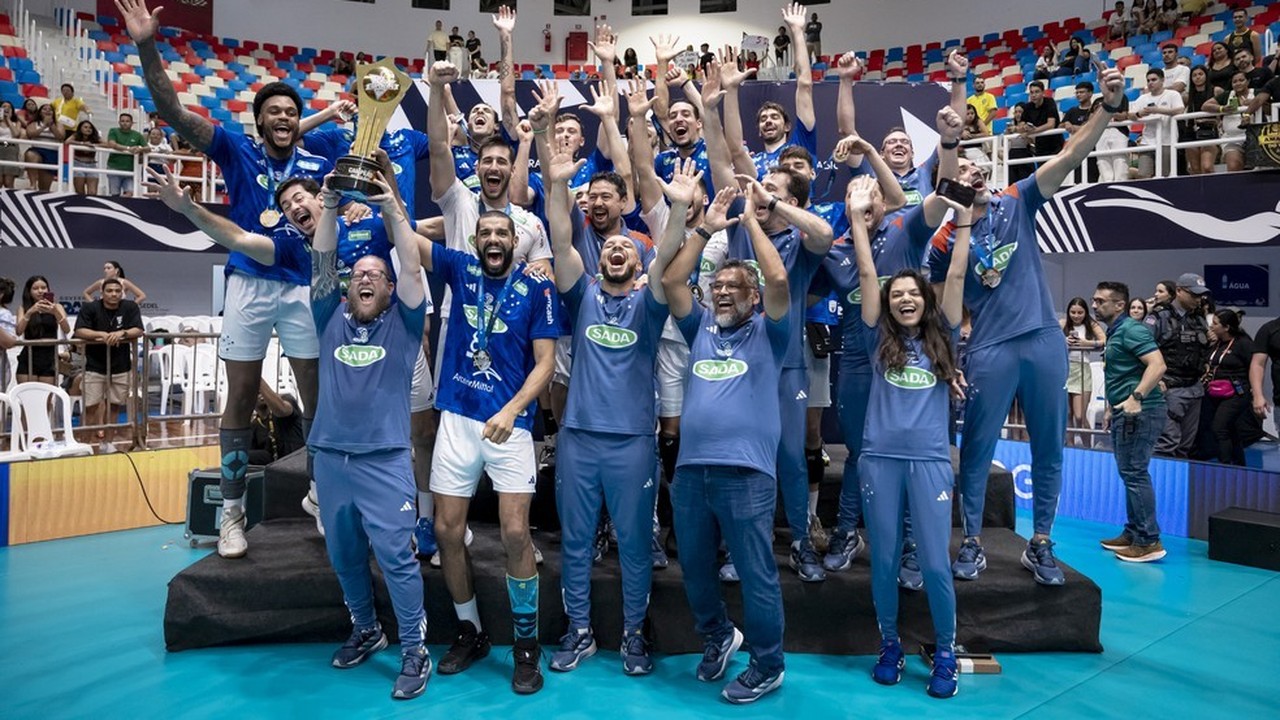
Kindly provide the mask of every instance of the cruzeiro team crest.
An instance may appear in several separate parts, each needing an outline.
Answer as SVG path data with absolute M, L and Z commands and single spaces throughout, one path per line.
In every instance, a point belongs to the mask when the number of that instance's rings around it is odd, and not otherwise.
M 701 360 L 694 363 L 691 369 L 692 373 L 702 379 L 715 382 L 731 379 L 745 374 L 749 368 L 748 364 L 744 361 L 730 358 L 721 360 Z
M 937 381 L 935 375 L 927 369 L 915 367 L 905 367 L 898 369 L 890 369 L 885 374 L 885 380 L 895 387 L 910 390 L 926 390 L 934 387 Z
M 358 368 L 367 367 L 383 359 L 386 355 L 385 349 L 379 346 L 342 345 L 334 349 L 334 357 L 340 362 L 351 367 Z
M 995 270 L 1001 274 L 1004 273 L 1019 244 L 1015 242 L 999 247 L 992 252 L 992 264 Z M 977 277 L 982 278 L 989 269 L 979 260 L 975 266 L 974 272 Z
M 596 324 L 587 327 L 585 334 L 590 341 L 596 344 L 609 349 L 622 349 L 635 345 L 638 335 L 630 329 L 606 325 Z
M 850 292 L 847 298 L 848 302 L 852 305 L 861 305 L 862 301 L 862 289 L 860 285 L 859 287 Z M 883 288 L 890 278 L 890 276 L 877 276 L 878 284 L 880 288 Z

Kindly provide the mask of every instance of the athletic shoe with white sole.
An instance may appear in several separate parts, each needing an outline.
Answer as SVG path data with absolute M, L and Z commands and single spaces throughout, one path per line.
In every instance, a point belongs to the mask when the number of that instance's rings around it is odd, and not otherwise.
M 1161 542 L 1157 541 L 1150 545 L 1134 545 L 1114 551 L 1118 559 L 1126 562 L 1141 563 L 1157 561 L 1165 557 L 1167 553 Z
M 1126 532 L 1122 532 L 1119 536 L 1113 538 L 1105 539 L 1100 542 L 1101 547 L 1107 550 L 1115 552 L 1129 547 L 1134 544 L 1133 539 Z
M 571 628 L 561 639 L 559 649 L 553 654 L 549 664 L 550 669 L 559 672 L 568 672 L 574 670 L 582 660 L 589 658 L 597 652 L 597 646 L 592 631 L 588 626 L 581 628 Z
M 898 575 L 898 583 L 901 588 L 911 591 L 918 591 L 924 588 L 924 580 L 922 570 L 919 564 L 917 546 L 913 543 L 907 543 L 904 547 L 900 563 Z
M 926 689 L 928 694 L 933 697 L 943 699 L 955 696 L 958 691 L 958 673 L 957 662 L 954 651 L 939 650 L 934 654 L 932 672 Z
M 317 530 L 321 537 L 324 537 L 325 533 L 320 513 L 320 509 L 317 498 L 315 497 L 314 492 L 309 490 L 301 502 L 301 506 L 304 511 L 315 519 Z
M 893 685 L 900 682 L 903 669 L 905 665 L 905 656 L 899 640 L 882 640 L 878 659 L 872 671 L 873 681 L 883 685 Z
M 247 541 L 245 537 L 246 518 L 244 508 L 240 506 L 224 506 L 219 531 L 219 538 L 217 544 L 217 551 L 222 558 L 235 559 L 245 556 L 247 552 Z
M 409 699 L 416 698 L 424 692 L 432 667 L 432 661 L 429 653 L 423 644 L 402 653 L 402 665 L 400 673 L 395 681 L 392 695 L 393 699 Z
M 624 673 L 628 675 L 642 675 L 651 673 L 653 669 L 653 664 L 650 645 L 639 630 L 627 632 L 624 636 L 621 651 Z
M 661 542 L 658 532 L 656 530 L 651 537 L 651 549 L 650 547 L 651 560 L 653 569 L 666 569 L 669 565 L 669 558 Z
M 1065 584 L 1065 576 L 1062 570 L 1058 567 L 1053 551 L 1054 542 L 1046 538 L 1038 541 L 1031 540 L 1021 557 L 1021 562 L 1024 567 L 1033 573 L 1036 582 L 1043 585 L 1058 586 Z
M 783 682 L 785 672 L 781 670 L 771 674 L 762 673 L 753 662 L 748 668 L 741 673 L 722 690 L 721 696 L 732 704 L 748 704 L 779 688 Z
M 806 582 L 820 582 L 826 580 L 826 575 L 816 550 L 811 540 L 806 539 L 797 545 L 793 544 L 790 556 L 790 567 L 796 571 L 801 581 Z
M 347 669 L 352 668 L 362 663 L 372 655 L 388 646 L 388 640 L 380 625 L 376 624 L 372 628 L 360 629 L 354 629 L 344 644 L 333 654 L 331 662 L 332 666 L 339 669 Z
M 704 654 L 697 667 L 696 675 L 698 680 L 705 682 L 710 682 L 722 678 L 732 657 L 740 648 L 744 639 L 742 633 L 735 627 L 731 626 L 729 631 L 716 638 L 709 638 L 704 641 Z
M 848 533 L 836 530 L 831 534 L 827 553 L 823 559 L 823 569 L 829 572 L 839 572 L 850 568 L 854 560 L 864 547 L 865 544 L 859 533 L 855 530 Z
M 976 580 L 981 572 L 986 569 L 987 563 L 983 549 L 977 540 L 972 537 L 964 540 L 957 556 L 957 560 L 952 565 L 952 571 L 955 578 L 963 580 Z

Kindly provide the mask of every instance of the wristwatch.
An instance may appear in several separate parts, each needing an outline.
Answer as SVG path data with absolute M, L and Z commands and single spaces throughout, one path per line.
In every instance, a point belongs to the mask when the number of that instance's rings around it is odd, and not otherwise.
M 1144 401 L 1145 395 L 1139 391 L 1135 389 L 1131 394 L 1131 398 L 1132 397 L 1140 403 Z

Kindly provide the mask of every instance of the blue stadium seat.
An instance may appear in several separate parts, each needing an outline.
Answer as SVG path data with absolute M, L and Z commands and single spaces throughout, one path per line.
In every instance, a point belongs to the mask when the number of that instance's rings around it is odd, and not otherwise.
M 240 48 L 240 42 L 238 39 L 230 38 L 222 38 L 220 41 L 223 45 L 229 48 Z
M 533 71 L 522 71 L 522 79 L 527 80 L 532 80 L 537 79 Z
M 327 75 L 331 74 L 332 70 L 331 66 L 327 65 L 316 65 L 314 71 L 320 73 Z
M 212 118 L 220 123 L 225 123 L 230 122 L 234 119 L 230 111 L 223 107 L 213 107 L 210 114 Z
M 993 43 L 1000 40 L 1000 33 L 989 33 L 981 37 L 983 44 L 988 44 Z
M 886 54 L 886 60 L 891 61 L 899 60 L 903 59 L 905 53 L 902 47 L 889 48 Z
M 248 89 L 250 83 L 247 83 L 241 80 L 230 80 L 226 82 L 226 87 L 234 92 L 240 92 Z
M 1222 42 L 1231 34 L 1232 30 L 1228 28 L 1221 31 L 1214 33 L 1210 36 L 1211 40 L 1215 42 Z
M 211 45 L 205 41 L 196 39 L 198 40 L 193 40 L 189 43 L 192 48 L 197 50 L 202 49 L 211 49 Z
M 277 62 L 277 67 L 288 72 L 290 72 L 296 69 L 295 63 L 285 61 Z
M 213 70 L 205 65 L 198 65 L 193 68 L 193 72 L 202 78 L 207 77 L 214 74 L 214 70 Z
M 224 102 L 223 100 L 215 95 L 210 95 L 206 96 L 200 96 L 199 101 L 200 105 L 208 109 L 213 110 L 222 107 Z
M 1163 67 L 1163 59 L 1162 52 L 1158 50 L 1140 53 L 1143 59 L 1143 62 L 1149 66 Z
M 109 41 L 113 38 L 111 34 L 100 30 L 94 30 L 87 33 L 89 38 L 95 41 Z
M 126 62 L 126 57 L 123 53 L 117 52 L 106 52 L 104 55 L 104 59 L 108 62 L 113 64 Z
M 315 48 L 305 47 L 301 48 L 299 54 L 309 59 L 316 57 L 320 52 Z
M 215 97 L 224 102 L 228 100 L 234 99 L 236 95 L 236 91 L 228 87 L 213 88 Z
M 1058 105 L 1060 113 L 1064 113 L 1077 107 L 1078 107 L 1078 100 L 1073 96 L 1059 101 Z
M 112 28 L 120 23 L 116 17 L 109 15 L 96 16 L 96 22 L 103 27 L 111 26 Z
M 1150 42 L 1150 36 L 1143 34 L 1130 35 L 1128 39 L 1128 44 L 1136 49 L 1139 45 L 1145 44 Z
M 1126 98 L 1131 102 L 1135 101 L 1142 93 L 1142 88 L 1133 87 L 1126 90 L 1125 93 Z
M 134 55 L 138 54 L 137 46 L 132 44 L 125 43 L 118 46 L 119 51 L 127 55 L 134 54 Z
M 19 72 L 15 73 L 15 80 L 20 84 L 41 84 L 41 78 L 40 74 L 33 70 L 24 70 Z
M 993 134 L 1000 135 L 998 134 L 1003 134 L 1009 122 L 1009 118 L 998 118 L 992 121 L 993 130 Z
M 1162 32 L 1157 32 L 1151 35 L 1151 41 L 1155 43 L 1160 44 L 1173 39 L 1174 35 L 1173 31 L 1160 31 Z
M 238 74 L 242 74 L 247 72 L 247 68 L 242 64 L 238 62 L 233 62 L 225 64 L 227 69 Z
M 1077 82 L 1076 78 L 1068 76 L 1064 76 L 1060 77 L 1055 77 L 1050 79 L 1049 90 L 1055 90 L 1061 87 L 1073 85 Z
M 15 94 L 20 94 L 20 87 L 18 83 L 10 81 L 0 80 L 0 95 L 7 96 Z M 20 103 L 14 107 L 21 107 L 21 103 Z
M 922 73 L 915 73 L 913 74 L 908 74 L 906 77 L 906 81 L 910 83 L 923 83 L 926 79 L 926 75 Z
M 159 35 L 166 37 L 177 37 L 181 32 L 181 28 L 162 26 L 159 31 Z

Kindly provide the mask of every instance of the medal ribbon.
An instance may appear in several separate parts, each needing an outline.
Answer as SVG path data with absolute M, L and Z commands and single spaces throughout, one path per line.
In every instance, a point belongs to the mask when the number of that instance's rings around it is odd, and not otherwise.
M 276 203 L 275 196 L 277 184 L 272 165 L 272 159 L 266 154 L 265 141 L 257 146 L 266 166 L 268 202 L 266 210 L 276 210 Z M 281 178 L 285 180 L 291 177 L 298 155 L 296 144 L 291 152 L 289 160 L 283 171 Z
M 494 310 L 492 315 L 486 323 L 485 317 L 486 309 L 484 285 L 482 279 L 476 303 L 477 323 L 475 338 L 478 351 L 487 351 L 488 340 L 501 309 L 512 288 L 516 273 L 512 272 L 508 276 L 505 284 L 500 292 L 496 297 Z

